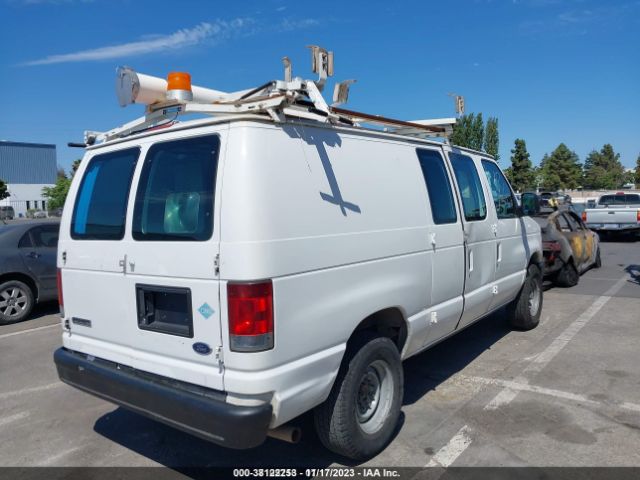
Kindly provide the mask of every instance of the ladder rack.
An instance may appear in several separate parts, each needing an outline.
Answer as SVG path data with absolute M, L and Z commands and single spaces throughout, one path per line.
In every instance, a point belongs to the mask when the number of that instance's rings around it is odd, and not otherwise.
M 334 92 L 334 103 L 329 107 L 321 93 L 327 77 L 333 75 L 333 54 L 319 47 L 312 46 L 312 69 L 320 75 L 318 81 L 291 78 L 291 63 L 286 56 L 283 60 L 285 67 L 285 80 L 274 80 L 252 89 L 229 93 L 198 87 L 188 90 L 172 90 L 171 84 L 159 78 L 138 74 L 128 67 L 120 67 L 117 71 L 116 93 L 122 106 L 132 103 L 146 103 L 145 115 L 126 124 L 105 132 L 86 131 L 84 137 L 85 146 L 106 142 L 153 129 L 173 125 L 179 116 L 187 114 L 202 114 L 220 117 L 247 114 L 262 114 L 277 123 L 287 122 L 287 118 L 299 118 L 337 125 L 345 125 L 363 128 L 362 124 L 383 127 L 383 131 L 400 135 L 422 138 L 442 137 L 446 139 L 451 135 L 456 118 L 429 120 L 405 121 L 342 108 L 337 105 L 346 103 L 350 86 L 355 80 L 347 80 L 336 84 Z

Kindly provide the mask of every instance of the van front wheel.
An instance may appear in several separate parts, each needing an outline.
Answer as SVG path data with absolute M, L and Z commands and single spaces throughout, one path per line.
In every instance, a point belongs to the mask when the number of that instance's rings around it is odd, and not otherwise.
M 515 300 L 510 305 L 508 309 L 510 323 L 515 328 L 522 330 L 530 330 L 536 327 L 539 323 L 543 302 L 542 273 L 539 267 L 532 263 L 528 268 L 524 284 Z
M 403 394 L 403 372 L 399 353 L 397 347 L 390 339 L 367 334 L 355 339 L 348 349 L 331 392 L 327 400 L 315 409 L 315 424 L 318 435 L 324 446 L 334 452 L 349 458 L 357 460 L 369 458 L 380 452 L 391 440 L 398 422 Z

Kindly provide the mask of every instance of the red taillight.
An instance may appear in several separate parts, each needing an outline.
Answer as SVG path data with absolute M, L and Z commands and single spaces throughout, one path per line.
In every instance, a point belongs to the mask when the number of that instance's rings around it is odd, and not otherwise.
M 640 210 L 637 211 L 637 215 L 636 219 L 637 217 L 637 222 L 640 222 Z
M 544 241 L 543 244 L 543 250 L 552 252 L 561 251 L 561 246 L 559 242 L 555 241 Z
M 587 212 L 585 211 L 583 211 L 581 215 L 582 221 L 585 222 L 587 221 Z
M 60 314 L 64 317 L 64 304 L 63 291 L 62 284 L 61 269 L 57 269 L 57 273 L 56 282 L 58 294 L 58 301 L 60 310 Z
M 274 328 L 273 301 L 273 289 L 271 281 L 256 283 L 228 283 L 227 288 L 229 331 L 230 339 L 230 347 L 232 351 L 259 351 L 273 348 L 274 342 L 273 336 Z

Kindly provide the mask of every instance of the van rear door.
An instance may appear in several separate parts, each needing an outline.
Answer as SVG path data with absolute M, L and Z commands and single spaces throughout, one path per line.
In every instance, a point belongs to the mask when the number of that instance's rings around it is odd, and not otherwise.
M 139 146 L 96 155 L 88 162 L 76 197 L 70 226 L 71 238 L 60 243 L 66 259 L 62 264 L 65 317 L 71 319 L 71 335 L 64 339 L 66 347 L 146 371 L 219 390 L 223 390 L 223 371 L 215 352 L 221 344 L 219 302 L 219 285 L 215 264 L 219 247 L 219 237 L 214 228 L 214 195 L 220 140 L 219 135 L 205 135 L 143 144 Z

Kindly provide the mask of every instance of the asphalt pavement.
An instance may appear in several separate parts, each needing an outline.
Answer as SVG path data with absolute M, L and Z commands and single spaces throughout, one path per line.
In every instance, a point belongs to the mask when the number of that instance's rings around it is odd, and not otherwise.
M 602 245 L 603 268 L 584 273 L 577 287 L 566 289 L 549 286 L 545 293 L 541 325 L 531 332 L 511 331 L 500 311 L 439 345 L 405 362 L 405 395 L 400 424 L 393 442 L 383 452 L 363 465 L 390 466 L 640 466 L 640 242 L 607 242 Z M 0 466 L 167 466 L 171 467 L 234 466 L 306 466 L 356 465 L 324 450 L 315 436 L 309 414 L 296 421 L 303 429 L 303 439 L 297 446 L 269 438 L 263 446 L 247 451 L 226 450 L 78 391 L 58 382 L 51 354 L 60 344 L 60 327 L 54 304 L 39 308 L 32 320 L 0 328 Z

